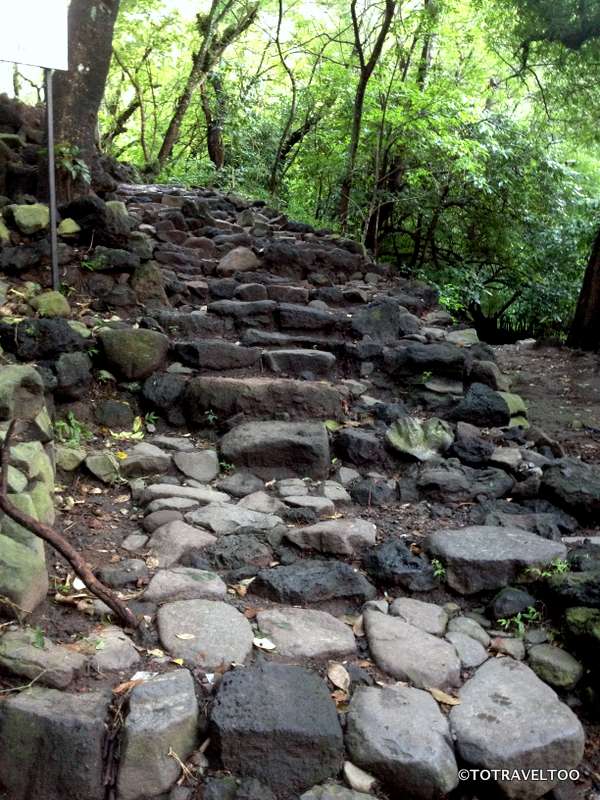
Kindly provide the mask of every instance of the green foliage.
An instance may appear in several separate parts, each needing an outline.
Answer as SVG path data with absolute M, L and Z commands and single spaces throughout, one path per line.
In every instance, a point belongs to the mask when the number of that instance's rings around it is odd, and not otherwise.
M 69 411 L 65 420 L 57 420 L 54 424 L 54 429 L 55 435 L 58 441 L 68 447 L 75 448 L 88 441 L 94 436 L 89 428 L 82 422 L 76 418 L 73 412 Z
M 431 560 L 431 565 L 433 569 L 433 573 L 435 577 L 441 580 L 445 579 L 446 575 L 446 571 L 445 567 L 439 559 L 435 558 Z
M 581 4 L 573 0 L 440 0 L 427 4 L 402 3 L 366 90 L 349 216 L 349 231 L 381 260 L 391 262 L 403 276 L 436 283 L 442 305 L 454 315 L 470 319 L 489 339 L 527 335 L 561 337 L 569 324 L 598 214 L 598 133 L 588 109 L 595 106 L 599 83 L 593 70 L 600 32 L 597 4 Z M 157 158 L 175 106 L 190 74 L 191 54 L 200 47 L 202 32 L 193 14 L 199 9 L 161 0 L 122 0 L 114 41 L 114 56 L 101 118 L 104 146 L 114 155 L 159 180 L 194 186 L 209 185 L 257 198 L 319 228 L 339 229 L 340 188 L 346 168 L 359 69 L 348 4 L 339 0 L 284 2 L 278 43 L 278 2 L 262 0 L 258 21 L 228 47 L 209 73 L 196 85 L 171 158 L 156 177 Z M 225 164 L 217 170 L 208 155 L 206 110 L 218 116 Z M 382 3 L 361 5 L 361 30 L 376 29 Z M 247 6 L 246 0 L 234 0 L 225 22 L 232 22 Z
M 536 579 L 543 579 L 548 578 L 556 574 L 563 574 L 570 571 L 570 566 L 567 560 L 557 558 L 547 566 L 541 568 L 535 567 L 527 568 L 526 573 Z
M 498 620 L 499 625 L 507 632 L 514 632 L 519 638 L 523 638 L 529 625 L 533 623 L 539 623 L 542 619 L 542 614 L 531 605 L 526 610 L 508 618 L 502 618 Z

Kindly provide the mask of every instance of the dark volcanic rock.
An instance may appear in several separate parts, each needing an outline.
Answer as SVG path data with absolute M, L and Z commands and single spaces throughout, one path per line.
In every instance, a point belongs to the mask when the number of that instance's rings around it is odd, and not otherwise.
M 383 444 L 376 434 L 363 430 L 348 428 L 340 431 L 337 436 L 335 442 L 336 451 L 340 458 L 358 466 L 367 466 L 380 465 L 387 461 Z
M 507 403 L 500 393 L 495 391 L 485 384 L 475 383 L 469 387 L 468 392 L 451 414 L 452 419 L 463 421 L 479 427 L 500 427 L 508 425 L 511 417 L 511 413 Z
M 67 323 L 66 319 L 31 319 L 22 321 L 15 326 L 0 322 L 0 343 L 7 352 L 15 353 L 21 360 L 30 361 L 54 360 L 64 353 L 82 351 L 88 346 L 88 342 Z
M 247 348 L 228 341 L 216 340 L 177 342 L 174 346 L 174 351 L 177 357 L 190 366 L 202 369 L 217 370 L 233 370 L 252 366 L 259 361 L 262 352 L 257 348 Z
M 271 788 L 282 800 L 296 798 L 301 791 L 328 778 L 334 778 L 341 768 L 343 759 L 343 737 L 335 706 L 329 695 L 329 689 L 320 677 L 301 667 L 278 664 L 267 664 L 227 673 L 222 680 L 211 715 L 211 727 L 225 768 L 235 773 L 256 778 Z
M 600 466 L 586 463 L 573 458 L 565 458 L 546 468 L 543 475 L 541 489 L 543 495 L 580 519 L 597 519 L 600 512 Z
M 398 301 L 390 297 L 382 297 L 371 303 L 354 314 L 352 320 L 353 333 L 364 336 L 368 336 L 379 341 L 390 342 L 397 340 L 399 336 L 417 332 L 420 326 L 418 318 L 409 313 L 399 305 Z
M 367 507 L 373 506 L 380 507 L 389 505 L 398 499 L 398 493 L 396 488 L 385 479 L 375 478 L 366 478 L 355 481 L 348 489 L 353 500 L 360 505 Z
M 425 557 L 413 554 L 409 547 L 401 539 L 395 539 L 384 543 L 374 548 L 367 553 L 363 561 L 364 567 L 368 574 L 377 585 L 387 587 L 392 586 L 411 591 L 428 591 L 434 588 L 435 582 L 432 566 Z
M 184 423 L 184 418 L 179 403 L 183 395 L 187 381 L 184 376 L 175 374 L 157 372 L 150 376 L 143 384 L 142 395 L 154 407 L 160 410 L 173 424 L 180 425 Z
M 105 797 L 103 775 L 103 750 L 110 692 L 96 692 L 73 694 L 56 690 L 33 687 L 21 693 L 6 697 L 0 715 L 0 783 L 7 792 L 11 800 L 31 800 L 35 797 L 41 800 L 101 800 Z
M 451 344 L 424 344 L 416 342 L 411 342 L 389 350 L 384 355 L 384 363 L 387 371 L 396 378 L 411 377 L 419 378 L 425 373 L 430 372 L 435 375 L 442 375 L 450 377 L 462 378 L 465 360 L 464 350 Z
M 317 603 L 340 598 L 360 603 L 373 598 L 376 592 L 372 584 L 361 574 L 345 563 L 336 561 L 314 560 L 306 560 L 291 565 L 262 570 L 251 585 L 250 592 L 280 602 L 295 604 Z

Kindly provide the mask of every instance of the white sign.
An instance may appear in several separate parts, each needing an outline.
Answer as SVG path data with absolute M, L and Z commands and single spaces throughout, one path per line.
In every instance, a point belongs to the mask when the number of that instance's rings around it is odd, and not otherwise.
M 50 69 L 68 70 L 68 12 L 69 0 L 16 0 L 2 3 L 0 33 L 0 60 Z

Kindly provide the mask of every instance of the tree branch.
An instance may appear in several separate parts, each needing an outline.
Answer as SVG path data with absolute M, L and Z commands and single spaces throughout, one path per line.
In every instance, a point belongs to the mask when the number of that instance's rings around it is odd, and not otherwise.
M 2 446 L 0 458 L 0 509 L 13 520 L 49 544 L 67 560 L 77 575 L 85 584 L 89 591 L 105 603 L 115 613 L 125 626 L 134 629 L 138 627 L 138 621 L 134 615 L 116 596 L 110 589 L 102 584 L 94 575 L 90 567 L 77 550 L 62 535 L 49 526 L 29 516 L 14 506 L 8 497 L 8 472 L 11 442 L 15 429 L 17 420 L 12 420 L 8 429 Z

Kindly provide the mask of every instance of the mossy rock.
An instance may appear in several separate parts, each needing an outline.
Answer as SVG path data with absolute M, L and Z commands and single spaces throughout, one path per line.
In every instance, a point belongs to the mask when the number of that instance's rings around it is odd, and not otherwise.
M 0 533 L 18 542 L 22 545 L 32 550 L 40 556 L 43 556 L 44 550 L 42 541 L 30 531 L 17 523 L 9 517 L 5 515 L 0 515 Z M 24 492 L 19 494 L 10 494 L 9 498 L 12 504 L 21 511 L 31 517 L 37 520 L 37 513 L 31 496 Z
M 54 479 L 52 464 L 41 442 L 39 441 L 24 442 L 11 446 L 11 463 L 27 475 L 28 479 L 40 478 L 48 485 L 52 484 Z
M 33 502 L 37 517 L 40 521 L 53 526 L 55 519 L 54 492 L 49 490 L 43 481 L 37 481 L 34 485 L 28 492 Z
M 59 317 L 68 317 L 71 313 L 71 308 L 66 298 L 59 291 L 47 291 L 33 298 L 30 302 L 31 307 L 38 312 L 41 317 L 48 317 L 52 318 Z
M 83 463 L 86 457 L 86 452 L 84 448 L 74 447 L 70 447 L 63 445 L 56 445 L 56 466 L 66 472 L 73 472 Z
M 428 461 L 437 457 L 448 449 L 454 440 L 454 435 L 449 424 L 437 418 L 432 418 L 423 422 L 417 419 L 409 417 L 405 417 L 397 420 L 388 430 L 386 434 L 386 441 L 394 449 L 403 454 L 411 456 L 420 461 Z
M 77 320 L 68 320 L 67 322 L 70 328 L 77 333 L 83 338 L 86 339 L 91 337 L 92 333 L 88 327 L 83 323 Z
M 33 204 L 31 205 L 14 205 L 10 207 L 15 225 L 24 235 L 31 235 L 48 229 L 50 220 L 50 214 L 48 206 L 41 204 Z
M 135 381 L 149 376 L 163 365 L 169 349 L 169 340 L 164 334 L 148 329 L 114 329 L 104 328 L 99 332 L 98 337 L 103 347 L 110 371 L 117 373 L 120 378 L 130 381 Z
M 118 482 L 120 478 L 119 464 L 115 456 L 108 452 L 102 453 L 93 453 L 88 455 L 85 461 L 86 466 L 92 474 L 104 483 L 111 484 Z
M 4 221 L 0 217 L 0 245 L 6 245 L 10 244 L 10 232 Z
M 28 419 L 35 420 L 41 413 L 45 411 L 44 388 L 41 376 L 32 366 L 11 365 L 0 368 L 0 420 L 8 420 L 17 416 L 21 419 Z
M 68 238 L 76 236 L 80 233 L 82 229 L 76 221 L 70 218 L 65 218 L 67 219 L 62 220 L 58 227 L 58 235 L 62 237 Z
M 45 598 L 48 588 L 48 580 L 45 562 L 43 556 L 11 538 L 0 534 L 0 595 L 5 597 L 26 614 L 32 612 Z M 9 613 L 12 608 L 8 607 Z
M 565 625 L 566 631 L 574 646 L 585 662 L 597 659 L 600 654 L 600 609 L 580 606 L 567 608 L 565 615 Z

